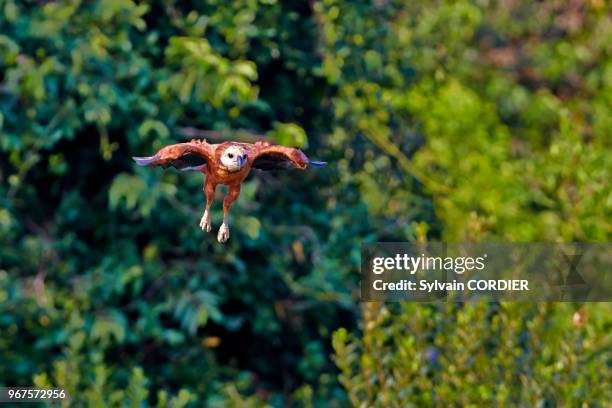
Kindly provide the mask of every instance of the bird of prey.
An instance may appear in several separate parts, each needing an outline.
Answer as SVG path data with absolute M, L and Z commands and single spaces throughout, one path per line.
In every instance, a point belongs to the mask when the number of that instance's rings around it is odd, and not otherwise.
M 210 144 L 206 141 L 194 139 L 189 142 L 170 145 L 161 149 L 151 157 L 132 157 L 138 165 L 145 166 L 151 165 L 167 167 L 172 166 L 183 171 L 199 171 L 205 175 L 204 191 L 206 198 L 206 207 L 200 222 L 201 230 L 211 231 L 211 222 L 210 209 L 217 185 L 222 184 L 226 185 L 230 188 L 223 202 L 223 221 L 217 235 L 217 240 L 221 243 L 226 242 L 229 238 L 228 212 L 233 202 L 239 197 L 241 184 L 252 169 L 268 170 L 297 169 L 305 170 L 309 165 L 321 167 L 328 164 L 324 162 L 312 161 L 299 149 L 278 145 L 265 141 L 259 141 L 255 143 L 243 143 L 230 141 L 218 144 Z M 194 160 L 201 164 L 193 165 Z

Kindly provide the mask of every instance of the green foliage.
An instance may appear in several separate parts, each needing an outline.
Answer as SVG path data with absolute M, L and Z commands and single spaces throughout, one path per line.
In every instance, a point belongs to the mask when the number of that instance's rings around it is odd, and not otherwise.
M 167 95 L 167 88 L 173 91 L 182 103 L 187 103 L 191 98 L 194 92 L 198 102 L 210 102 L 215 107 L 220 107 L 224 101 L 234 100 L 236 101 L 247 100 L 256 96 L 255 90 L 250 83 L 257 78 L 256 66 L 251 62 L 243 60 L 231 61 L 214 52 L 209 42 L 205 38 L 171 37 L 165 52 L 167 61 L 171 64 L 179 64 L 180 72 L 175 73 L 166 81 L 159 83 L 159 91 L 162 96 Z
M 581 5 L 580 9 L 548 3 L 515 2 L 507 7 L 496 4 L 478 6 L 472 2 L 348 2 L 327 0 L 316 4 L 315 9 L 323 30 L 323 71 L 330 82 L 338 86 L 335 135 L 345 140 L 353 133 L 363 134 L 408 174 L 416 176 L 433 195 L 434 205 L 442 227 L 442 237 L 450 241 L 498 239 L 510 241 L 608 241 L 612 233 L 610 180 L 610 132 L 597 125 L 612 112 L 595 101 L 610 100 L 611 90 L 605 78 L 611 61 L 609 44 L 599 40 L 602 33 L 610 37 L 609 7 L 599 2 Z M 572 305 L 452 305 L 432 306 L 364 304 L 362 337 L 341 329 L 334 336 L 335 359 L 341 371 L 340 379 L 354 406 L 444 406 L 452 403 L 462 406 L 601 405 L 610 400 L 610 313 L 608 305 L 594 305 L 583 310 L 594 319 L 588 330 L 571 327 Z M 382 183 L 361 175 L 361 185 L 372 190 Z M 427 240 L 427 229 L 415 229 L 416 239 Z M 382 203 L 370 200 L 369 209 L 383 209 Z M 404 152 L 411 152 L 420 143 L 411 162 Z
M 308 148 L 308 139 L 304 130 L 298 125 L 290 123 L 284 123 L 274 122 L 272 131 L 268 132 L 268 137 L 277 143 L 289 146 L 294 146 L 302 148 Z
M 571 327 L 572 307 L 552 305 L 369 305 L 360 320 L 358 281 L 361 243 L 396 240 L 609 240 L 611 229 L 610 152 L 611 78 L 609 5 L 593 0 L 575 9 L 552 2 L 516 2 L 509 8 L 486 2 L 296 1 L 253 0 L 186 2 L 0 0 L 0 385 L 53 385 L 67 388 L 75 406 L 338 406 L 353 405 L 546 404 L 572 405 L 610 401 L 609 311 L 604 304 L 590 306 L 585 326 Z M 232 239 L 223 247 L 196 226 L 204 206 L 201 174 L 137 168 L 129 157 L 148 155 L 164 145 L 189 139 L 194 129 L 211 130 L 215 141 L 263 134 L 280 143 L 302 147 L 310 157 L 331 162 L 326 170 L 251 175 L 231 215 Z M 212 214 L 215 227 L 221 219 L 220 194 Z M 433 350 L 439 355 L 434 365 L 428 358 Z
M 243 185 L 241 197 L 231 212 L 232 240 L 224 247 L 196 227 L 204 204 L 201 175 L 137 168 L 129 157 L 149 154 L 167 143 L 183 141 L 183 128 L 253 130 L 279 142 L 303 147 L 311 157 L 332 160 L 343 147 L 328 148 L 325 138 L 331 119 L 323 101 L 332 90 L 315 71 L 320 62 L 313 46 L 317 33 L 306 3 L 279 4 L 273 1 L 206 2 L 191 8 L 179 2 L 65 1 L 39 3 L 0 1 L 0 65 L 0 182 L 0 384 L 23 385 L 42 382 L 67 388 L 76 406 L 141 405 L 177 406 L 280 405 L 296 402 L 341 404 L 345 399 L 330 358 L 332 332 L 342 324 L 352 325 L 357 313 L 355 298 L 360 237 L 379 229 L 398 230 L 397 216 L 369 218 L 355 185 L 341 182 L 349 169 L 254 175 Z M 218 227 L 221 217 L 220 195 L 213 209 L 213 222 Z M 236 131 L 238 140 L 249 132 Z M 421 215 L 432 221 L 431 211 Z
M 602 314 L 611 312 L 608 304 L 587 310 L 601 313 L 586 327 L 576 328 L 572 322 L 572 305 L 541 304 L 536 306 L 515 303 L 460 305 L 455 304 L 421 305 L 406 303 L 384 306 L 374 303 L 364 305 L 363 337 L 359 338 L 343 329 L 336 331 L 333 339 L 336 361 L 341 371 L 340 380 L 346 388 L 353 405 L 390 407 L 421 406 L 446 406 L 450 401 L 459 406 L 540 406 L 547 405 L 570 406 L 579 401 L 587 406 L 600 406 L 611 398 L 609 360 L 609 320 Z
M 606 241 L 612 231 L 610 198 L 612 193 L 607 180 L 612 168 L 604 159 L 610 148 L 610 132 L 597 124 L 610 115 L 610 104 L 605 108 L 595 101 L 610 100 L 612 89 L 605 79 L 610 62 L 610 45 L 599 40 L 603 32 L 609 36 L 611 28 L 603 5 L 591 4 L 578 11 L 549 4 L 537 6 L 521 1 L 510 10 L 518 16 L 539 12 L 534 19 L 524 19 L 524 28 L 499 6 L 479 7 L 469 2 L 430 4 L 426 2 L 392 3 L 384 7 L 375 3 L 349 7 L 342 2 L 324 1 L 315 7 L 324 27 L 324 69 L 329 80 L 340 87 L 335 101 L 336 117 L 342 120 L 335 132 L 344 136 L 348 129 L 363 134 L 399 163 L 404 171 L 416 175 L 433 193 L 438 215 L 444 223 L 444 237 L 451 240 L 498 238 L 516 241 L 546 240 L 551 241 L 593 240 Z M 425 137 L 425 145 L 415 153 L 414 163 L 410 163 L 402 152 L 409 151 L 420 133 Z M 542 50 L 555 50 L 561 47 L 569 54 L 580 52 L 581 58 L 553 53 L 541 57 Z M 537 26 L 529 26 L 535 18 L 548 22 Z M 576 82 L 574 76 L 588 77 L 590 81 Z M 401 73 L 408 65 L 414 67 L 412 72 Z M 590 82 L 601 85 L 595 89 Z

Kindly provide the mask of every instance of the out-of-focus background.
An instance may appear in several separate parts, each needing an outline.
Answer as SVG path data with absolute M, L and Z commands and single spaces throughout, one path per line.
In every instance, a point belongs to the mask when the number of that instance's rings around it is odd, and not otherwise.
M 358 297 L 360 244 L 379 241 L 611 241 L 612 24 L 610 3 L 602 0 L 540 1 L 309 1 L 242 0 L 228 1 L 124 0 L 0 1 L 0 386 L 60 386 L 70 391 L 73 406 L 449 406 L 604 406 L 612 401 L 611 304 L 361 304 Z M 231 214 L 231 240 L 224 246 L 197 227 L 204 205 L 201 174 L 136 167 L 129 157 L 148 155 L 167 144 L 205 136 L 211 143 L 226 140 L 254 141 L 261 137 L 302 148 L 311 158 L 329 161 L 327 169 L 251 174 Z M 221 204 L 217 201 L 212 214 L 215 232 L 221 221 Z

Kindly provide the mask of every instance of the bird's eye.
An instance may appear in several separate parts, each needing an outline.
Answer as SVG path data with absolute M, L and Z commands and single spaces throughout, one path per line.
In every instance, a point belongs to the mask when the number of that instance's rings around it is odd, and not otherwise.
M 231 158 L 235 157 L 234 156 L 232 153 L 228 153 L 228 157 Z
M 248 158 L 247 157 L 247 155 L 245 154 L 241 157 L 244 159 Z

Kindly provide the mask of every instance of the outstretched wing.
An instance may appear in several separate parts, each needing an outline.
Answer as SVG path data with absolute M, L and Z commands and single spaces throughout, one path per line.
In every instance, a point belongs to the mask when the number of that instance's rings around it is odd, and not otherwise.
M 203 140 L 194 140 L 190 142 L 170 145 L 159 150 L 154 156 L 148 157 L 133 157 L 133 159 L 138 165 L 145 166 L 151 165 L 156 166 L 162 166 L 165 168 L 171 166 L 184 171 L 190 171 L 201 170 L 207 163 L 211 163 L 214 158 L 214 146 L 209 144 Z
M 272 145 L 266 142 L 259 142 L 254 145 L 252 168 L 263 170 L 281 170 L 298 168 L 303 170 L 307 168 L 309 164 L 317 166 L 324 166 L 328 163 L 311 161 L 301 150 L 284 146 L 276 145 Z

